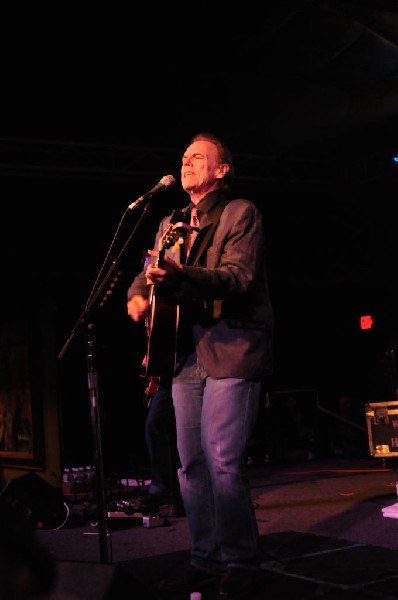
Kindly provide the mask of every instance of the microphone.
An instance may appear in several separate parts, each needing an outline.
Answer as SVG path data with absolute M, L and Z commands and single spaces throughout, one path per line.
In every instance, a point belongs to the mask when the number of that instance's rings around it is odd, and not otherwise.
M 156 186 L 155 186 L 149 191 L 141 196 L 136 200 L 128 206 L 128 209 L 132 210 L 138 207 L 142 203 L 150 199 L 155 195 L 171 187 L 175 184 L 175 179 L 173 175 L 166 175 L 160 180 Z

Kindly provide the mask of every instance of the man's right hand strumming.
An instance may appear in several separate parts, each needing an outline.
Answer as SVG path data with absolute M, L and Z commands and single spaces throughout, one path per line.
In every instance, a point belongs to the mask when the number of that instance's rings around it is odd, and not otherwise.
M 147 314 L 148 309 L 149 305 L 149 301 L 141 295 L 134 295 L 128 300 L 127 305 L 127 311 L 129 315 L 134 321 L 139 322 L 144 320 Z

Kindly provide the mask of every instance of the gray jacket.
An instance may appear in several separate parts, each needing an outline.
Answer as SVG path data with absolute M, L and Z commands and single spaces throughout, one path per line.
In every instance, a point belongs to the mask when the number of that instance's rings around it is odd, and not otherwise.
M 187 264 L 183 265 L 180 277 L 173 290 L 180 308 L 177 349 L 178 365 L 186 354 L 196 349 L 199 362 L 210 377 L 214 378 L 229 377 L 259 380 L 271 374 L 274 315 L 268 285 L 262 216 L 256 205 L 245 199 L 232 199 L 228 203 L 220 190 L 209 194 L 197 205 L 201 213 L 200 230 L 192 248 Z M 128 291 L 128 298 L 137 293 L 149 296 L 144 273 L 140 273 L 134 280 Z M 161 221 L 154 247 L 158 248 L 160 239 L 169 228 L 171 216 Z M 167 249 L 165 253 L 176 259 L 172 249 Z M 181 213 L 188 214 L 190 206 Z M 225 205 L 220 216 L 220 209 Z

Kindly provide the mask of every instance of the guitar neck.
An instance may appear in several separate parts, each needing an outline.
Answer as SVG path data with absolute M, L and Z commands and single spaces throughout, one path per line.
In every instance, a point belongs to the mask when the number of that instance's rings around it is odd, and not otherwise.
M 157 259 L 155 265 L 155 266 L 159 268 L 163 268 L 164 266 L 164 262 L 165 250 L 164 248 L 160 250 L 159 250 Z

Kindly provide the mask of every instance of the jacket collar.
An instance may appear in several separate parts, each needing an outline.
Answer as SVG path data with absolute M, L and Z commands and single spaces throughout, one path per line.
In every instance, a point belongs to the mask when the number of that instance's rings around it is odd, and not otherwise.
M 201 211 L 201 228 L 211 224 L 216 220 L 218 221 L 218 216 L 214 214 L 214 208 L 221 203 L 226 204 L 228 202 L 222 190 L 214 190 L 208 194 L 203 198 L 200 201 L 196 206 L 199 211 Z M 192 202 L 185 208 L 185 214 L 190 213 L 191 208 L 195 206 Z M 216 219 L 213 218 L 215 215 Z

